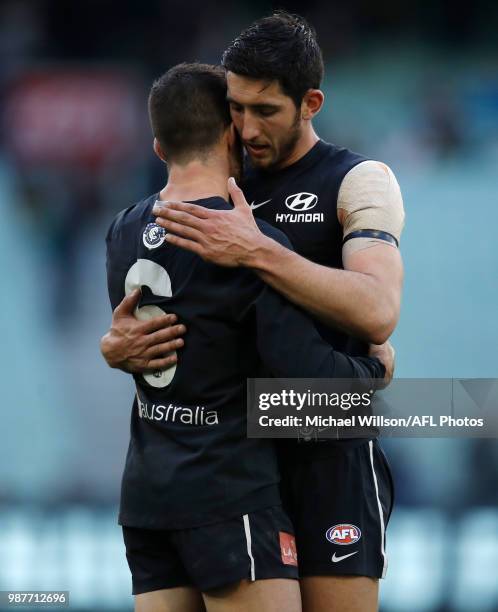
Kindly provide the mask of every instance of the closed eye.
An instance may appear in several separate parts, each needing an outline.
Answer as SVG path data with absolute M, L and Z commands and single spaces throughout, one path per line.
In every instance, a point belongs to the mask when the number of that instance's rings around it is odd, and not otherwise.
M 260 116 L 265 117 L 269 117 L 273 115 L 277 112 L 276 109 L 272 108 L 261 108 L 257 111 Z

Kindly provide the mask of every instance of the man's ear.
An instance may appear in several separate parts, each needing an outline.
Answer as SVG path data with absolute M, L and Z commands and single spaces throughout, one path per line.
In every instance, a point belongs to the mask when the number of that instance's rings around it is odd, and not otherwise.
M 324 95 L 322 91 L 318 89 L 309 89 L 304 96 L 303 100 L 301 104 L 301 118 L 305 120 L 311 120 L 321 109 L 323 105 L 324 101 Z
M 159 142 L 156 138 L 154 138 L 153 147 L 155 153 L 160 159 L 162 161 L 166 164 L 166 159 Z

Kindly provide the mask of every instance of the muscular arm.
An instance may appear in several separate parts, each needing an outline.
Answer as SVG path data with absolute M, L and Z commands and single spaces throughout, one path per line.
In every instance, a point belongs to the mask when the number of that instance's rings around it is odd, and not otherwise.
M 403 271 L 399 252 L 389 245 L 379 244 L 352 254 L 344 261 L 345 271 L 316 264 L 270 240 L 262 241 L 260 248 L 247 263 L 269 284 L 287 297 L 330 325 L 336 326 L 355 336 L 375 344 L 381 344 L 389 338 L 398 320 Z
M 395 328 L 399 315 L 403 270 L 400 254 L 396 246 L 377 240 L 355 238 L 347 242 L 343 250 L 343 270 L 326 267 L 312 262 L 289 250 L 261 233 L 258 228 L 241 190 L 230 179 L 229 188 L 234 204 L 233 211 L 207 211 L 190 204 L 172 203 L 154 212 L 159 215 L 157 222 L 170 231 L 167 240 L 174 244 L 191 250 L 213 263 L 230 266 L 241 265 L 252 268 L 272 287 L 322 320 L 368 342 L 379 344 L 385 342 Z M 343 181 L 338 200 L 338 216 L 346 234 L 359 229 L 390 230 L 399 235 L 403 222 L 403 213 L 401 195 L 394 176 L 386 166 L 377 162 L 366 162 L 354 168 Z M 359 225 L 366 216 L 365 225 Z
M 229 211 L 210 210 L 193 204 L 171 203 L 164 207 L 155 209 L 158 223 L 170 231 L 167 240 L 219 265 L 252 267 L 272 287 L 325 322 L 373 344 L 382 344 L 391 334 L 398 320 L 403 272 L 399 251 L 392 245 L 374 238 L 355 238 L 347 241 L 343 249 L 343 270 L 318 265 L 298 255 L 260 232 L 242 192 L 233 182 L 229 180 L 229 188 L 235 207 Z M 347 174 L 341 186 L 338 201 L 338 216 L 346 236 L 355 230 L 368 228 L 392 232 L 398 239 L 403 225 L 403 209 L 399 188 L 392 172 L 385 166 L 376 162 L 363 162 Z M 157 332 L 158 339 L 148 331 L 148 338 L 134 317 L 132 309 L 127 313 L 115 313 L 112 330 L 103 338 L 102 351 L 110 366 L 135 371 L 144 371 L 156 364 L 150 358 L 170 360 L 175 356 L 164 356 L 179 346 L 174 340 L 185 331 L 179 326 L 167 327 L 172 324 L 164 317 L 148 322 Z
M 354 336 L 376 344 L 384 343 L 394 330 L 399 317 L 403 271 L 400 253 L 394 244 L 371 238 L 353 238 L 347 241 L 343 248 L 343 270 L 331 268 L 312 263 L 304 258 L 278 248 L 275 244 L 266 243 L 252 264 L 266 282 L 328 324 L 339 328 Z M 383 164 L 373 161 L 366 161 L 354 167 L 344 178 L 339 191 L 337 204 L 338 216 L 345 237 L 359 230 L 380 230 L 392 234 L 399 240 L 404 218 L 402 200 L 398 184 L 391 170 Z

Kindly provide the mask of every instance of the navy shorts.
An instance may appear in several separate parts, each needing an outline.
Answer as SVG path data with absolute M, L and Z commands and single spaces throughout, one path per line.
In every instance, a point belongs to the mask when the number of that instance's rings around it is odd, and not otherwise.
M 297 453 L 294 447 L 294 460 L 289 456 L 281 455 L 282 495 L 284 506 L 293 524 L 299 553 L 299 577 L 326 575 L 352 575 L 384 578 L 387 568 L 386 541 L 386 529 L 394 501 L 394 489 L 390 469 L 386 458 L 377 441 L 366 441 L 355 446 L 336 444 L 333 449 L 322 443 L 314 443 L 317 452 Z
M 122 526 L 127 558 L 131 573 L 134 595 L 156 590 L 185 586 L 192 586 L 202 591 L 223 587 L 241 580 L 255 580 L 273 578 L 298 579 L 297 556 L 292 524 L 280 505 L 253 512 L 224 522 L 180 530 L 154 530 Z

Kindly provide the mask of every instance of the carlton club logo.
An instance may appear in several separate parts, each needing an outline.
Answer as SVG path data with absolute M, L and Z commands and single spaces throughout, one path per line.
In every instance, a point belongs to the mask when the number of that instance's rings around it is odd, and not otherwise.
M 162 227 L 154 223 L 149 223 L 145 228 L 143 234 L 143 242 L 145 246 L 149 249 L 153 249 L 157 248 L 162 245 L 165 240 L 166 234 L 166 230 Z
M 361 537 L 361 532 L 359 528 L 351 524 L 337 524 L 327 530 L 326 537 L 329 542 L 340 545 L 350 545 L 356 543 Z
M 315 207 L 318 201 L 318 196 L 314 194 L 306 192 L 302 192 L 300 193 L 294 194 L 287 197 L 285 201 L 286 206 L 291 210 L 297 212 L 304 212 L 310 210 Z

